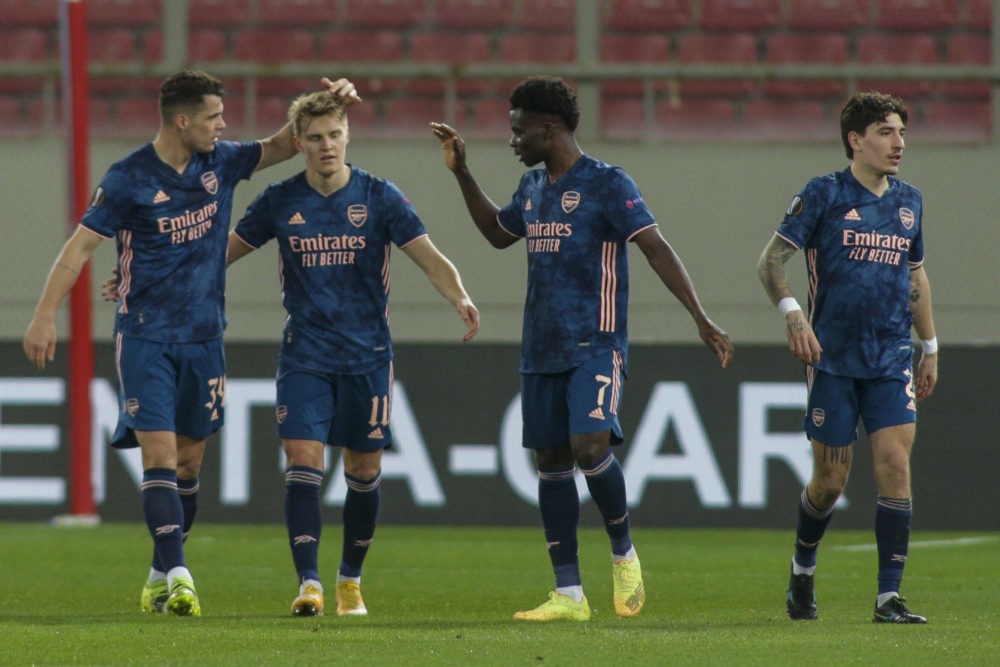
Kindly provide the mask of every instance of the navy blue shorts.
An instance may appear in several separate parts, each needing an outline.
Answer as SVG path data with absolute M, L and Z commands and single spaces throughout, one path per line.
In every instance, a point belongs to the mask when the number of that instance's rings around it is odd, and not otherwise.
M 622 357 L 620 351 L 615 350 L 595 357 L 577 368 L 558 374 L 521 374 L 521 394 L 523 425 L 523 447 L 531 449 L 545 449 L 569 446 L 571 435 L 611 430 L 611 444 L 616 445 L 624 441 L 618 417 L 618 410 L 623 386 Z
M 807 409 L 804 421 L 804 430 L 809 437 L 825 445 L 836 447 L 850 445 L 858 436 L 857 426 L 860 418 L 868 434 L 887 427 L 916 422 L 916 399 L 911 370 L 907 369 L 893 376 L 871 379 L 859 379 L 833 375 L 811 368 Z
M 116 366 L 119 382 L 120 417 L 110 443 L 117 448 L 130 448 L 139 446 L 134 431 L 169 431 L 198 440 L 207 438 L 224 424 L 225 360 L 222 338 L 204 342 L 170 343 L 147 341 L 116 334 Z
M 300 366 L 286 360 L 280 360 L 277 379 L 277 399 L 276 416 L 280 438 L 313 440 L 362 452 L 377 451 L 392 446 L 392 436 L 389 424 L 392 398 L 393 366 L 391 361 L 384 366 L 368 373 L 356 375 L 326 373 Z

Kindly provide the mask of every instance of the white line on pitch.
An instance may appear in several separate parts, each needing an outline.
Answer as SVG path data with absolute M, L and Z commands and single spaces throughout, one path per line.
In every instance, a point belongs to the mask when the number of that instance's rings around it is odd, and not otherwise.
M 988 536 L 976 537 L 960 538 L 937 540 L 916 541 L 908 543 L 910 547 L 940 547 L 963 546 L 995 542 L 1000 541 L 1000 537 Z M 845 551 L 876 551 L 876 544 L 863 544 L 858 545 L 833 546 L 831 549 Z

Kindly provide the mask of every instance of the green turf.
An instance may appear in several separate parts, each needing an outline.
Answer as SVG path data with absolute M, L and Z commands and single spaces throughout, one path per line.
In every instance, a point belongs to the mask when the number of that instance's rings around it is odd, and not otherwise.
M 363 618 L 292 618 L 288 607 L 297 589 L 283 526 L 197 525 L 186 552 L 198 586 L 204 615 L 197 619 L 145 615 L 138 610 L 139 592 L 148 567 L 149 538 L 140 524 L 107 524 L 86 529 L 0 521 L 0 664 L 129 664 L 270 665 L 275 664 L 450 665 L 790 665 L 815 664 L 980 665 L 1000 663 L 1000 533 L 914 533 L 904 588 L 912 609 L 930 618 L 927 626 L 888 626 L 871 624 L 876 572 L 871 532 L 832 530 L 823 543 L 817 589 L 821 621 L 792 623 L 783 613 L 791 531 L 735 530 L 636 530 L 634 536 L 643 564 L 648 600 L 639 618 L 617 619 L 612 608 L 610 567 L 606 537 L 590 529 L 581 532 L 583 580 L 595 616 L 590 623 L 534 624 L 512 621 L 511 612 L 543 602 L 552 582 L 540 529 L 380 527 L 367 563 L 363 591 L 370 614 Z M 332 581 L 339 555 L 339 527 L 330 526 L 322 556 L 326 577 Z

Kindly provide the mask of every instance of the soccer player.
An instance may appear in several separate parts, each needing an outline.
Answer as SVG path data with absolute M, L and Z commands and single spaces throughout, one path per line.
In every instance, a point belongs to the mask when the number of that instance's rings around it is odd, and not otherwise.
M 440 123 L 431 123 L 432 131 L 442 143 L 445 164 L 456 177 L 471 217 L 482 235 L 496 248 L 505 248 L 524 238 L 529 269 L 520 364 L 524 447 L 534 451 L 538 475 L 539 507 L 557 587 L 539 607 L 515 613 L 514 618 L 528 621 L 587 620 L 592 615 L 580 579 L 577 532 L 581 509 L 573 475 L 579 467 L 602 517 L 611 543 L 615 611 L 622 618 L 638 615 L 646 599 L 640 565 L 632 540 L 623 472 L 610 447 L 624 441 L 617 413 L 627 367 L 628 241 L 636 243 L 659 278 L 691 314 L 702 339 L 727 367 L 734 351 L 726 333 L 707 317 L 682 262 L 661 234 L 634 181 L 619 167 L 611 166 L 583 153 L 574 137 L 580 113 L 575 92 L 561 79 L 540 75 L 521 82 L 510 95 L 510 145 L 525 166 L 545 165 L 525 172 L 511 201 L 501 209 L 485 195 L 467 165 L 465 144 L 455 129 Z
M 845 170 L 811 179 L 793 199 L 784 218 L 758 261 L 758 274 L 768 295 L 784 316 L 791 355 L 805 363 L 809 393 L 804 425 L 813 453 L 813 475 L 799 498 L 797 532 L 786 605 L 790 619 L 807 620 L 818 618 L 814 589 L 817 548 L 849 476 L 859 418 L 863 421 L 871 444 L 877 493 L 875 527 L 878 556 L 878 591 L 873 621 L 883 623 L 927 623 L 925 618 L 909 611 L 899 593 L 907 553 L 912 510 L 909 459 L 915 436 L 916 402 L 930 397 L 938 377 L 938 358 L 928 279 L 924 267 L 921 191 L 896 178 L 903 152 L 908 111 L 900 99 L 870 91 L 851 96 L 841 112 L 841 136 L 850 164 Z M 809 289 L 808 318 L 789 290 L 784 264 L 798 249 L 805 249 Z M 911 325 L 922 340 L 922 353 L 915 376 L 912 371 Z
M 233 262 L 274 239 L 278 242 L 283 304 L 288 314 L 280 352 L 277 380 L 277 423 L 287 461 L 285 515 L 293 560 L 300 590 L 291 607 L 294 616 L 316 616 L 324 613 L 324 595 L 317 562 L 321 529 L 320 491 L 324 476 L 324 445 L 341 446 L 348 490 L 343 511 L 344 532 L 336 590 L 337 615 L 363 615 L 367 613 L 360 589 L 363 562 L 373 538 L 379 509 L 382 450 L 392 444 L 390 421 L 393 373 L 393 351 L 388 322 L 389 266 L 391 244 L 401 248 L 427 276 L 432 284 L 455 308 L 467 327 L 463 339 L 468 342 L 479 330 L 479 315 L 452 263 L 435 247 L 412 205 L 395 185 L 345 162 L 350 137 L 346 109 L 336 96 L 321 91 L 296 98 L 289 110 L 295 145 L 305 158 L 306 170 L 266 189 L 254 201 L 229 237 L 229 262 Z
M 142 449 L 142 510 L 154 544 L 152 565 L 140 599 L 142 610 L 198 617 L 202 610 L 184 555 L 183 539 L 190 530 L 197 509 L 198 476 L 207 437 L 221 427 L 224 417 L 225 369 L 222 339 L 224 324 L 224 284 L 228 229 L 235 186 L 256 171 L 292 157 L 296 152 L 288 125 L 266 139 L 245 143 L 218 140 L 224 127 L 222 82 L 206 73 L 184 70 L 168 77 L 159 89 L 160 126 L 156 138 L 109 168 L 82 219 L 55 261 L 23 343 L 25 354 L 41 370 L 54 359 L 57 336 L 55 321 L 57 308 L 102 240 L 115 238 L 117 250 L 118 303 L 115 327 L 116 362 L 120 388 L 120 416 L 111 446 Z M 322 79 L 322 86 L 352 102 L 360 100 L 351 81 Z

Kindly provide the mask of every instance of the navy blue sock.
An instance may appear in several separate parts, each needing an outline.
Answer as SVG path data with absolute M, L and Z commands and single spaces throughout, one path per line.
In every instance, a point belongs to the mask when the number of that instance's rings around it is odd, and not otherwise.
M 167 572 L 174 567 L 186 565 L 183 550 L 183 509 L 177 491 L 176 471 L 171 469 L 153 468 L 144 471 L 141 489 L 143 514 L 154 543 L 154 551 L 163 571 Z
M 306 466 L 291 466 L 286 471 L 285 517 L 293 561 L 300 583 L 306 579 L 319 580 L 318 567 L 319 540 L 321 535 L 320 492 L 324 474 L 322 470 Z
M 344 533 L 343 537 L 342 556 L 339 572 L 342 576 L 356 578 L 361 576 L 363 563 L 374 536 L 381 499 L 381 471 L 369 480 L 363 480 L 345 473 L 348 489 L 343 510 Z
M 613 555 L 624 556 L 633 547 L 630 535 L 630 522 L 627 503 L 625 481 L 622 469 L 614 454 L 609 450 L 604 458 L 598 462 L 591 468 L 580 468 L 584 475 L 591 495 L 603 519 L 606 531 L 610 539 Z
M 539 482 L 538 489 L 539 505 L 549 554 L 556 580 L 556 587 L 580 586 L 581 582 L 579 568 L 577 531 L 580 515 L 580 505 L 574 477 L 574 468 L 560 470 L 538 470 Z
M 796 536 L 794 559 L 799 566 L 806 567 L 814 567 L 819 543 L 832 517 L 834 506 L 824 509 L 817 508 L 808 497 L 807 490 L 803 489 L 800 498 Z
M 193 524 L 198 506 L 198 492 L 200 488 L 199 480 L 197 477 L 189 480 L 177 479 L 177 488 L 183 511 L 183 539 L 186 540 Z M 162 572 L 166 571 L 163 567 L 159 559 L 155 549 L 154 548 L 152 563 L 152 568 Z
M 899 591 L 908 552 L 909 537 L 912 512 L 912 499 L 896 499 L 878 496 L 876 508 L 875 533 L 878 553 L 878 594 Z

